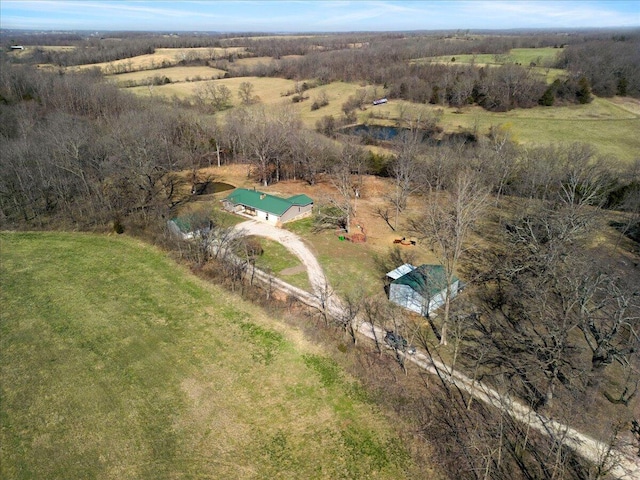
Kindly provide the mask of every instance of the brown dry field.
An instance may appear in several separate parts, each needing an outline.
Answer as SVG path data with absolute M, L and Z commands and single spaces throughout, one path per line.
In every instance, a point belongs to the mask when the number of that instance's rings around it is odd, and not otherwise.
M 225 71 L 218 69 L 205 66 L 177 66 L 175 67 L 161 68 L 150 70 L 144 70 L 120 74 L 106 75 L 105 79 L 115 81 L 119 83 L 128 82 L 140 82 L 146 79 L 151 79 L 156 76 L 166 77 L 170 79 L 172 83 L 188 81 L 199 77 L 203 80 L 207 80 L 220 78 L 224 76 Z
M 236 47 L 220 48 L 200 47 L 198 48 L 159 48 L 152 54 L 147 54 L 125 59 L 118 60 L 111 62 L 105 62 L 69 67 L 70 70 L 79 70 L 98 67 L 106 74 L 114 73 L 120 68 L 126 67 L 130 71 L 146 70 L 156 68 L 161 66 L 163 62 L 173 65 L 184 59 L 192 56 L 209 59 L 214 58 L 221 58 L 233 53 L 241 53 L 245 51 L 245 47 Z
M 254 94 L 261 98 L 259 103 L 266 104 L 275 104 L 287 102 L 282 94 L 294 88 L 296 82 L 292 80 L 268 77 L 235 77 L 226 79 L 210 80 L 205 80 L 198 82 L 184 82 L 155 86 L 151 89 L 145 86 L 130 87 L 127 91 L 143 96 L 157 95 L 169 98 L 176 96 L 181 99 L 185 99 L 195 94 L 195 91 L 204 84 L 213 82 L 216 85 L 225 85 L 231 90 L 232 94 L 230 102 L 233 106 L 237 106 L 241 104 L 238 95 L 240 84 L 247 82 L 251 83 L 254 87 Z M 226 110 L 219 114 L 222 119 L 230 110 Z
M 231 63 L 230 62 L 230 67 L 239 67 L 243 66 L 248 67 L 252 67 L 257 65 L 261 63 L 267 64 L 273 61 L 273 57 L 264 56 L 262 57 L 251 57 L 238 59 Z

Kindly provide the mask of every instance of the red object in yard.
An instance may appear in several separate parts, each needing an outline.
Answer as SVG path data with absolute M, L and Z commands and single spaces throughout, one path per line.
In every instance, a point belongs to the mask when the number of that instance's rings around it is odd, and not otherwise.
M 352 242 L 355 243 L 365 243 L 366 241 L 366 237 L 364 234 L 360 233 L 356 233 L 349 235 L 348 239 Z

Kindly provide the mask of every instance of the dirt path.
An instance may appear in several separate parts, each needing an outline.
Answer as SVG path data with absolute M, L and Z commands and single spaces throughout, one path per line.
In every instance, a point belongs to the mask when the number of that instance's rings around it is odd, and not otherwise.
M 510 397 L 502 394 L 485 384 L 474 380 L 459 372 L 453 371 L 446 365 L 420 352 L 405 358 L 431 374 L 438 374 L 479 400 L 503 411 L 534 429 L 561 442 L 584 458 L 596 464 L 602 462 L 603 456 L 608 450 L 607 445 L 555 420 L 544 417 L 529 407 Z M 283 290 L 311 306 L 322 308 L 319 304 L 322 292 L 326 292 L 326 278 L 321 267 L 313 254 L 296 234 L 261 222 L 251 220 L 237 225 L 236 228 L 248 234 L 266 237 L 279 242 L 300 259 L 306 267 L 315 294 L 310 294 L 279 280 L 275 283 Z M 611 467 L 610 475 L 617 479 L 631 480 L 640 479 L 640 461 L 632 451 L 626 452 L 612 449 L 607 465 Z M 358 330 L 360 334 L 375 341 L 379 341 L 384 338 L 385 331 L 366 322 L 362 321 Z M 343 309 L 339 298 L 333 297 L 328 299 L 327 309 L 333 316 L 340 316 Z

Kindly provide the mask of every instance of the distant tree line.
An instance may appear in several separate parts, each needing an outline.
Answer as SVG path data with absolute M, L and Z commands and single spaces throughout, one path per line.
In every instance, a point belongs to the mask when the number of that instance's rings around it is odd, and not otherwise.
M 79 39 L 77 35 L 44 35 L 2 36 L 4 47 L 17 41 L 27 45 L 68 43 L 77 46 L 72 50 L 37 49 L 30 55 L 11 60 L 25 63 L 48 63 L 63 66 L 108 62 L 154 52 L 156 48 L 226 47 L 245 47 L 252 55 L 273 57 L 275 61 L 250 67 L 229 69 L 229 65 L 217 64 L 229 71 L 230 76 L 278 76 L 298 80 L 315 78 L 324 83 L 335 81 L 363 81 L 386 86 L 388 96 L 418 102 L 457 106 L 477 104 L 489 110 L 498 111 L 559 103 L 585 103 L 590 100 L 590 92 L 603 96 L 621 95 L 640 96 L 640 33 L 631 31 L 619 33 L 614 32 L 557 34 L 477 35 L 448 32 L 430 34 L 416 33 L 356 33 L 291 38 L 286 36 L 214 35 L 155 35 L 143 33 L 132 33 Z M 547 85 L 543 77 L 527 65 L 508 64 L 497 68 L 480 68 L 476 66 L 453 66 L 416 63 L 412 60 L 428 57 L 467 54 L 507 54 L 511 48 L 566 47 L 554 65 L 569 70 L 569 77 Z M 190 58 L 184 61 L 199 62 L 203 59 Z M 222 61 L 212 54 L 211 61 Z M 300 56 L 296 58 L 283 58 L 291 55 Z

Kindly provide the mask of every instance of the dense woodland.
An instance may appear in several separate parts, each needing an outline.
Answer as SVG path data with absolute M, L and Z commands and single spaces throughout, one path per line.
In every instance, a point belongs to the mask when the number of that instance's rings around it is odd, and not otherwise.
M 307 131 L 290 108 L 247 104 L 229 111 L 224 124 L 186 104 L 141 99 L 104 82 L 99 73 L 56 73 L 34 68 L 30 62 L 52 62 L 62 66 L 111 60 L 150 52 L 159 47 L 207 47 L 246 46 L 254 55 L 305 55 L 257 67 L 248 73 L 327 82 L 345 80 L 385 84 L 387 96 L 427 103 L 458 105 L 473 102 L 495 111 L 539 105 L 550 87 L 554 89 L 551 102 L 587 102 L 590 94 L 640 96 L 640 33 L 597 33 L 489 36 L 343 35 L 297 39 L 246 37 L 129 35 L 125 40 L 60 38 L 60 43 L 79 42 L 80 49 L 68 52 L 37 51 L 32 58 L 10 64 L 6 54 L 0 67 L 0 229 L 59 229 L 142 232 L 153 237 L 191 196 L 191 187 L 202 180 L 198 169 L 220 162 L 248 163 L 257 182 L 265 185 L 289 179 L 303 179 L 313 185 L 320 177 L 331 178 L 340 198 L 320 212 L 321 222 L 349 227 L 352 195 L 361 174 L 386 176 L 394 189 L 380 214 L 393 229 L 410 196 L 418 196 L 425 205 L 424 214 L 411 220 L 414 233 L 427 241 L 450 271 L 462 271 L 469 280 L 473 301 L 453 303 L 440 320 L 431 321 L 433 333 L 444 344 L 455 344 L 453 363 L 542 411 L 567 422 L 603 402 L 628 408 L 622 418 L 638 415 L 640 325 L 639 276 L 606 249 L 591 249 L 592 232 L 601 226 L 606 213 L 616 210 L 618 229 L 631 237 L 638 235 L 640 216 L 640 164 L 622 168 L 614 159 L 600 158 L 588 144 L 522 148 L 512 141 L 508 130 L 494 127 L 490 133 L 430 142 L 430 132 L 437 131 L 438 119 L 426 114 L 407 119 L 405 132 L 386 145 L 391 155 L 374 155 L 352 138 L 333 130 Z M 438 454 L 431 460 L 452 478 L 604 478 L 606 457 L 599 466 L 588 465 L 555 440 L 533 434 L 507 415 L 496 413 L 441 381 L 425 381 L 418 394 L 404 383 L 392 381 L 376 354 L 365 354 L 359 371 L 381 400 L 413 420 L 416 438 L 425 439 Z M 549 87 L 523 64 L 486 69 L 471 66 L 411 65 L 408 59 L 428 56 L 504 52 L 519 46 L 566 46 L 554 65 L 569 69 L 570 77 Z M 377 325 L 391 314 L 372 299 L 351 299 L 348 304 Z M 603 435 L 615 445 L 632 438 L 628 425 L 601 417 Z M 489 248 L 462 248 L 472 233 L 487 236 Z M 195 263 L 217 262 L 197 250 L 186 254 Z M 29 44 L 29 37 L 3 38 L 3 42 Z M 420 346 L 438 355 L 425 335 Z M 379 384 L 364 373 L 373 369 L 379 374 Z M 344 330 L 353 317 L 337 321 Z M 494 227 L 482 230 L 478 224 L 488 222 Z

